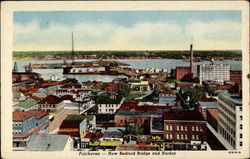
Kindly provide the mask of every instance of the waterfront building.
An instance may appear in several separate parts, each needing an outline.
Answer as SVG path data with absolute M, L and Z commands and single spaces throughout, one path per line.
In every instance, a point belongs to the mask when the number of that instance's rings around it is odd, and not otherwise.
M 45 88 L 41 88 L 32 94 L 34 96 L 40 98 L 44 98 L 48 95 L 50 95 L 55 94 L 55 93 L 58 88 L 58 86 L 52 86 Z
M 32 136 L 27 144 L 26 151 L 61 151 L 68 152 L 73 150 L 73 141 L 69 135 L 65 135 L 49 134 L 45 134 L 41 135 L 36 135 Z
M 242 132 L 243 128 L 242 103 L 242 98 L 239 94 L 221 93 L 218 96 L 219 108 L 218 117 L 219 115 L 218 131 L 219 133 L 234 149 L 239 150 L 242 148 L 243 144 L 243 134 Z
M 32 135 L 42 130 L 44 131 L 47 129 L 49 122 L 49 118 L 47 113 L 39 110 L 32 110 L 25 112 L 23 112 L 18 110 L 14 112 L 13 113 L 13 125 L 12 123 L 13 129 L 13 146 L 14 150 L 19 150 L 25 148 L 27 143 L 29 140 L 31 135 Z
M 48 95 L 48 96 L 42 99 L 38 102 L 39 106 L 39 109 L 44 110 L 42 111 L 49 112 L 51 114 L 58 114 L 63 111 L 64 105 L 64 103 L 62 99 L 56 96 L 52 95 Z
M 197 65 L 197 76 L 199 79 L 201 84 L 202 82 L 203 81 L 215 81 L 219 83 L 223 83 L 225 81 L 229 81 L 230 79 L 230 65 L 224 64 L 205 64 L 201 65 Z
M 190 67 L 176 67 L 175 74 L 176 80 L 188 80 L 189 79 L 190 71 Z
M 69 72 L 70 73 L 79 73 L 77 74 L 86 73 L 98 73 L 103 72 L 105 71 L 105 67 L 101 66 L 75 66 L 71 68 Z
M 159 97 L 159 104 L 162 105 L 174 106 L 176 103 L 176 96 L 175 92 L 171 91 L 163 91 L 165 92 L 160 92 Z

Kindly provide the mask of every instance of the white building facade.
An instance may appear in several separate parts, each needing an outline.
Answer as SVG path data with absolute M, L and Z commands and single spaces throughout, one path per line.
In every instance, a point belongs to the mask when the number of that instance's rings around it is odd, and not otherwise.
M 242 119 L 243 121 L 242 110 L 242 98 L 237 94 L 224 93 L 220 93 L 218 96 L 219 107 L 218 118 L 219 116 L 218 127 L 218 132 L 234 149 L 238 150 L 242 149 L 243 144 L 243 134 L 242 132 L 243 128 L 243 124 Z
M 223 83 L 225 81 L 229 81 L 230 79 L 230 65 L 224 64 L 205 64 L 201 65 L 197 65 L 197 76 L 199 79 L 201 84 L 202 82 L 203 81 L 215 81 L 221 83 Z

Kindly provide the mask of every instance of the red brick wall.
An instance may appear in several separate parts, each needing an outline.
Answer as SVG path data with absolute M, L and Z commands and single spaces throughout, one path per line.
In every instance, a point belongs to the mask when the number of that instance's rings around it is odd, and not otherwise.
M 144 124 L 146 121 L 146 124 L 149 124 L 150 120 L 150 117 L 144 117 L 138 116 L 140 117 L 136 116 L 115 116 L 115 126 L 119 127 L 121 126 L 125 126 L 126 122 L 128 123 L 133 122 L 140 123 L 140 125 Z
M 242 72 L 240 71 L 230 71 L 230 80 L 235 82 L 236 83 L 240 85 L 242 85 Z
M 176 67 L 176 80 L 184 80 L 182 79 L 190 73 L 190 67 Z
M 206 135 L 207 131 L 206 123 L 204 122 L 187 122 L 169 121 L 164 121 L 164 139 L 174 141 L 180 141 L 187 142 L 191 140 L 204 141 L 208 140 L 207 139 Z M 172 134 L 172 139 L 168 139 L 166 138 L 166 134 Z M 199 139 L 198 140 L 195 138 L 196 139 L 192 139 L 192 135 L 198 135 L 199 137 Z M 172 126 L 172 130 L 166 130 L 166 127 L 167 125 Z M 197 125 L 199 129 L 197 132 L 196 127 Z M 181 137 L 181 133 L 184 137 L 182 140 Z M 181 131 L 181 126 L 183 126 L 183 131 Z M 179 134 L 179 139 L 177 139 L 177 134 Z M 179 130 L 177 130 L 177 125 L 179 126 Z M 185 126 L 187 126 L 187 131 L 185 130 Z M 192 126 L 194 126 L 194 131 L 192 130 Z M 185 135 L 187 135 L 187 139 L 185 139 Z M 202 130 L 201 132 L 200 128 L 201 126 Z

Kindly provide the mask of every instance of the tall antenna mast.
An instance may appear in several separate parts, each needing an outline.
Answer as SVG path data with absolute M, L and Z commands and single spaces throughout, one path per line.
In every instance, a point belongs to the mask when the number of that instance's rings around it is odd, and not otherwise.
M 74 40 L 73 31 L 72 34 L 72 53 L 71 51 L 72 64 L 75 64 L 75 60 L 74 57 L 75 59 L 74 46 Z

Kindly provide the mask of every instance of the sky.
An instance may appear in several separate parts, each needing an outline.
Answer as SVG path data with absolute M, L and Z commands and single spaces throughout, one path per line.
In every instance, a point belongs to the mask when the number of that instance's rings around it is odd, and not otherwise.
M 194 45 L 194 49 L 201 50 L 237 50 L 241 49 L 241 11 L 234 10 L 186 11 L 176 11 L 165 10 L 161 11 L 44 11 L 38 12 L 30 11 L 14 12 L 13 20 L 14 24 L 13 37 L 14 35 L 14 51 L 41 51 L 64 50 L 71 50 L 71 34 L 74 33 L 74 42 L 75 50 L 188 50 L 191 43 Z

